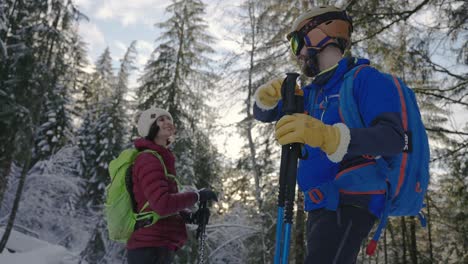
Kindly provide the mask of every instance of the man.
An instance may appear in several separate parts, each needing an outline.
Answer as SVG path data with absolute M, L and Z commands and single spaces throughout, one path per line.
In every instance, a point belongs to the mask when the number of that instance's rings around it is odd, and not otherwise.
M 307 228 L 307 246 L 308 250 L 305 263 L 355 263 L 363 240 L 367 237 L 376 219 L 380 217 L 384 204 L 384 192 L 348 192 L 341 190 L 337 191 L 338 206 L 334 210 L 330 204 L 332 199 L 320 191 L 344 173 L 360 174 L 364 168 L 369 175 L 369 168 L 376 167 L 374 157 L 395 155 L 401 152 L 404 146 L 404 134 L 401 117 L 401 107 L 398 93 L 391 81 L 373 67 L 364 67 L 370 64 L 368 60 L 342 56 L 351 43 L 352 22 L 346 12 L 332 6 L 316 7 L 300 16 L 295 21 L 288 36 L 293 54 L 300 63 L 303 74 L 314 79 L 312 83 L 302 88 L 306 113 L 282 116 L 281 86 L 283 79 L 275 79 L 259 87 L 255 95 L 254 115 L 256 119 L 265 122 L 279 121 L 276 126 L 275 136 L 280 144 L 303 143 L 307 158 L 299 161 L 298 176 L 298 185 L 305 195 L 305 209 L 308 213 Z M 353 85 L 353 96 L 365 128 L 351 128 L 343 123 L 340 112 L 348 109 L 339 109 L 339 93 L 346 73 L 356 67 L 360 67 L 354 76 Z M 376 169 L 373 177 L 379 177 Z

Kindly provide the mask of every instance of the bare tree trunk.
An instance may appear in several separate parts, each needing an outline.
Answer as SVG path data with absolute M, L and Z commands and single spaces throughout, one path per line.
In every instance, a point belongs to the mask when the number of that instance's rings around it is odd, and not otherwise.
M 10 173 L 11 169 L 12 161 L 10 157 L 5 157 L 5 160 L 1 162 L 0 167 L 0 210 L 1 208 L 4 196 L 4 194 L 6 190 L 8 182 L 8 177 Z
M 298 191 L 297 194 L 296 220 L 295 229 L 295 263 L 298 264 L 303 263 L 305 258 L 305 253 L 304 255 L 305 249 L 304 241 L 305 225 L 305 214 L 303 209 L 304 207 L 304 194 L 300 191 Z
M 261 215 L 262 222 L 265 222 L 265 216 L 263 208 L 263 201 L 261 196 L 260 179 L 260 173 L 257 162 L 256 157 L 255 145 L 254 145 L 252 133 L 252 120 L 249 120 L 248 130 L 247 132 L 250 152 L 253 169 L 254 173 L 255 183 L 255 195 L 259 211 Z M 266 254 L 265 231 L 264 225 L 262 223 L 261 233 L 262 249 L 262 262 L 266 264 Z
M 4 39 L 6 46 L 10 45 L 15 44 L 15 38 L 10 38 L 8 36 L 12 29 L 12 25 L 16 29 L 18 26 L 19 19 L 17 15 L 15 16 L 16 20 L 13 21 L 13 15 L 17 10 L 21 10 L 23 5 L 22 1 L 15 0 L 13 3 L 9 14 L 6 14 L 7 16 L 6 20 L 7 26 L 0 38 Z M 13 160 L 11 154 L 7 153 L 0 153 L 5 156 L 3 156 L 0 163 L 0 210 L 1 206 L 8 181 L 8 177 L 10 173 L 11 167 Z M 7 137 L 13 141 L 14 137 L 14 134 Z M 11 149 L 9 148 L 13 146 L 11 144 L 7 144 L 10 146 L 3 146 L 7 149 Z M 3 81 L 2 83 L 0 85 L 3 85 Z
M 393 252 L 394 258 L 394 259 L 392 263 L 401 263 L 399 262 L 398 247 L 396 243 L 396 240 L 395 235 L 393 231 L 393 226 L 390 222 L 387 228 L 388 232 L 389 231 L 391 239 L 391 248 Z
M 261 214 L 262 222 L 265 222 L 265 216 L 263 208 L 263 201 L 261 195 L 260 179 L 261 175 L 260 169 L 258 165 L 256 154 L 256 149 L 255 144 L 253 138 L 253 117 L 251 112 L 252 106 L 252 98 L 254 94 L 253 79 L 253 71 L 255 66 L 254 57 L 257 50 L 256 47 L 256 37 L 257 23 L 255 15 L 255 4 L 252 0 L 250 3 L 249 1 L 248 11 L 250 27 L 251 48 L 249 52 L 250 58 L 249 64 L 248 89 L 248 95 L 245 102 L 246 103 L 247 125 L 246 131 L 248 139 L 250 154 L 251 163 L 254 175 L 255 187 L 255 196 L 257 203 L 259 211 Z M 261 238 L 262 246 L 262 263 L 267 263 L 266 251 L 265 234 L 264 225 L 262 224 Z
M 384 263 L 387 264 L 388 264 L 388 259 L 387 244 L 387 228 L 384 232 Z
M 28 146 L 29 150 L 25 161 L 24 162 L 21 174 L 16 193 L 14 201 L 12 210 L 9 217 L 5 231 L 0 242 L 0 253 L 2 253 L 5 247 L 10 235 L 15 219 L 19 206 L 19 204 L 23 189 L 27 173 L 29 170 L 31 161 L 32 151 L 31 146 Z
M 407 263 L 406 258 L 407 253 L 406 238 L 407 240 L 406 235 L 407 231 L 406 230 L 406 222 L 404 217 L 401 217 L 401 221 L 402 239 L 403 257 L 403 263 L 405 264 Z
M 432 230 L 431 219 L 432 215 L 431 214 L 430 207 L 431 207 L 429 199 L 428 199 L 426 195 L 427 213 L 427 219 L 428 237 L 429 247 L 430 263 L 434 263 L 433 251 L 432 234 Z
M 411 216 L 410 219 L 410 240 L 409 247 L 410 247 L 409 251 L 412 263 L 415 264 L 419 263 L 418 262 L 417 253 L 416 232 L 416 225 L 414 216 Z
M 362 243 L 360 253 L 361 251 L 361 259 L 363 263 L 366 257 L 366 252 L 365 254 L 366 249 L 365 247 L 365 243 Z

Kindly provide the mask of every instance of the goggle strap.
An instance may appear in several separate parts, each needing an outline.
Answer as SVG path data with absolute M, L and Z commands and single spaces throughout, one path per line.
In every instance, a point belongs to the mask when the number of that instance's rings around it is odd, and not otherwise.
M 320 41 L 317 45 L 318 48 L 319 46 L 319 48 L 323 46 L 327 41 L 331 39 L 332 38 L 328 36 L 326 37 Z
M 307 35 L 304 37 L 306 44 L 306 46 L 311 46 L 311 42 L 309 37 Z

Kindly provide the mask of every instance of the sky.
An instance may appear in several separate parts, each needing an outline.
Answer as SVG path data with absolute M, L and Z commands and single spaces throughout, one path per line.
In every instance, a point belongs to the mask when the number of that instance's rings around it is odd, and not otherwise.
M 110 51 L 115 69 L 117 71 L 121 59 L 132 41 L 137 40 L 137 54 L 136 62 L 138 70 L 130 77 L 130 87 L 137 87 L 137 79 L 144 67 L 152 52 L 158 45 L 157 39 L 160 34 L 160 30 L 154 24 L 168 20 L 169 15 L 164 10 L 172 1 L 164 0 L 98 0 L 74 0 L 78 8 L 89 20 L 81 20 L 79 27 L 79 32 L 83 39 L 88 45 L 89 62 L 95 62 L 107 46 Z M 242 0 L 232 0 L 228 1 L 218 0 L 207 0 L 203 2 L 207 5 L 205 19 L 208 25 L 207 32 L 217 40 L 212 44 L 217 54 L 213 55 L 213 59 L 225 52 L 239 49 L 238 40 L 229 30 L 235 27 L 234 16 Z M 236 137 L 231 137 L 225 133 L 235 133 L 234 128 L 224 128 L 224 133 L 217 134 L 213 139 L 221 152 L 232 158 L 239 157 L 240 145 L 235 139 Z M 243 118 L 231 109 L 220 110 L 219 115 L 225 117 L 218 121 L 220 126 L 225 127 Z
M 102 0 L 98 1 L 92 0 L 75 0 L 78 9 L 88 17 L 89 21 L 81 20 L 80 27 L 80 33 L 84 41 L 88 43 L 88 48 L 91 62 L 94 62 L 107 46 L 109 47 L 112 56 L 116 65 L 132 41 L 137 39 L 137 48 L 138 54 L 137 63 L 140 69 L 148 59 L 150 54 L 158 44 L 156 40 L 160 33 L 159 29 L 155 25 L 156 23 L 163 22 L 169 17 L 165 10 L 166 6 L 171 2 L 167 0 Z M 240 48 L 232 37 L 226 38 L 229 34 L 228 29 L 232 23 L 230 16 L 234 15 L 236 8 L 242 1 L 238 0 L 225 1 L 221 0 L 210 0 L 204 1 L 207 5 L 206 13 L 209 14 L 205 18 L 209 26 L 207 30 L 217 40 L 212 46 L 218 51 L 225 51 Z

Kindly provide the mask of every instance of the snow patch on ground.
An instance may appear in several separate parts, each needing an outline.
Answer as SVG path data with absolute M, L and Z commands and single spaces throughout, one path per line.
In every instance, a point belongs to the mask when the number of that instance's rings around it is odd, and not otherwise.
M 54 245 L 16 231 L 12 230 L 10 237 L 7 243 L 6 248 L 0 255 L 0 263 L 5 264 L 62 264 L 77 263 L 75 255 L 62 246 Z M 0 234 L 4 234 L 4 229 L 0 227 Z

